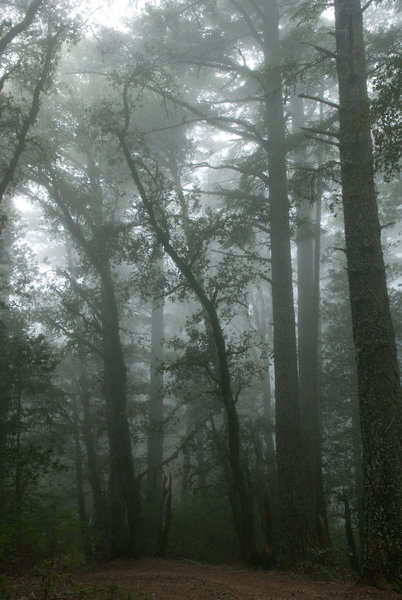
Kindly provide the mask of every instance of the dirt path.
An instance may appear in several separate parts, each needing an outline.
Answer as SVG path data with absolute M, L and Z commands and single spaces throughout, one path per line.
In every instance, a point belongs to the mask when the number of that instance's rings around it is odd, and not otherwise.
M 103 568 L 85 575 L 82 579 L 100 586 L 114 585 L 141 594 L 148 600 L 358 600 L 401 600 L 402 596 L 395 593 L 382 592 L 371 587 L 360 587 L 353 584 L 309 581 L 300 577 L 274 572 L 260 572 L 226 566 L 211 566 L 186 561 L 158 560 L 148 559 L 134 562 L 126 561 L 116 561 Z

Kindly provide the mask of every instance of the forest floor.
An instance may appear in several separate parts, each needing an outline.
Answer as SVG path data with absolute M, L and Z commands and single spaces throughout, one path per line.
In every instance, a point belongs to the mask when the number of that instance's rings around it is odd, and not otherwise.
M 401 596 L 392 592 L 381 591 L 371 587 L 365 587 L 350 583 L 326 581 L 311 581 L 298 575 L 292 575 L 274 571 L 266 572 L 228 566 L 213 566 L 190 561 L 146 559 L 138 561 L 115 561 L 104 567 L 79 576 L 81 581 L 99 586 L 117 586 L 123 590 L 133 592 L 134 596 L 146 600 L 378 600 L 401 600 Z

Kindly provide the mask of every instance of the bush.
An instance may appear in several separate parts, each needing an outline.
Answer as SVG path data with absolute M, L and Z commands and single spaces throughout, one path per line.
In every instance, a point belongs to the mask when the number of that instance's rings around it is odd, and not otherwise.
M 232 521 L 232 515 L 229 507 L 226 498 L 216 498 L 213 502 L 196 496 L 189 496 L 184 502 L 173 508 L 172 523 L 169 540 L 168 554 L 173 558 L 183 558 L 215 564 L 220 563 L 231 563 L 239 559 L 239 551 L 238 544 Z
M 39 505 L 34 508 L 16 513 L 9 513 L 0 524 L 0 566 L 4 569 L 9 569 L 15 567 L 30 567 L 35 564 L 46 559 L 52 559 L 63 556 L 75 556 L 74 561 L 78 560 L 77 555 L 81 556 L 81 543 L 78 519 L 73 511 L 61 507 L 59 500 L 47 498 Z

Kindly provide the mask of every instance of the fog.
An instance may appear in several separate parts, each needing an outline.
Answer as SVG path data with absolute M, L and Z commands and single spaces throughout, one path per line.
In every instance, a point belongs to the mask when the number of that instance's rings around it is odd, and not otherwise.
M 335 0 L 335 11 L 319 4 L 248 1 L 88 2 L 5 2 L 0 41 L 0 112 L 3 151 L 0 159 L 1 277 L 0 540 L 4 540 L 0 560 L 5 569 L 76 557 L 79 564 L 149 556 L 297 571 L 316 577 L 354 577 L 399 588 L 402 544 L 402 407 L 398 360 L 402 340 L 400 248 L 401 86 L 400 12 L 368 2 L 361 11 L 357 0 Z M 30 536 L 21 534 L 29 522 Z

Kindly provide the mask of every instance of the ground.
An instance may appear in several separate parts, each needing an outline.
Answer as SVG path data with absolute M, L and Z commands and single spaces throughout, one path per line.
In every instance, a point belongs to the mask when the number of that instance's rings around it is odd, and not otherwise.
M 81 576 L 85 582 L 102 586 L 115 585 L 123 589 L 138 593 L 148 600 L 361 600 L 401 600 L 401 596 L 396 593 L 381 591 L 374 588 L 358 586 L 352 583 L 320 581 L 310 581 L 297 575 L 292 575 L 275 572 L 257 571 L 229 566 L 214 566 L 188 561 L 180 561 L 147 559 L 139 561 L 115 561 L 106 566 Z

